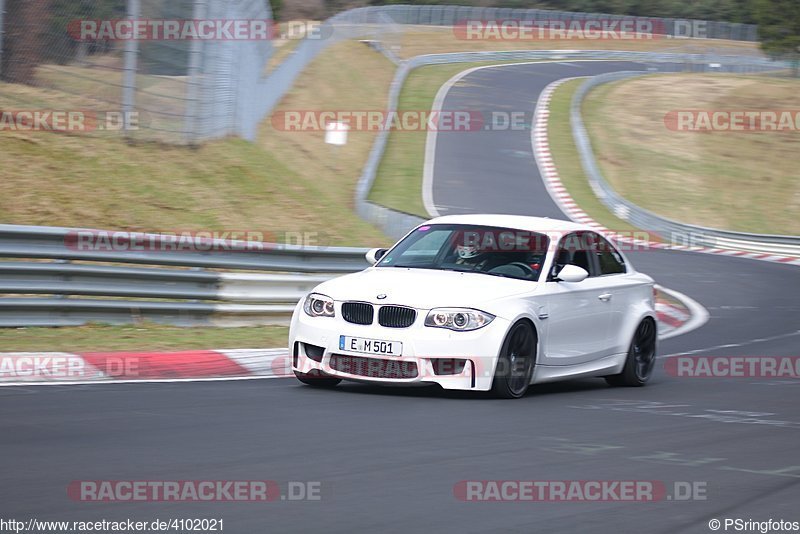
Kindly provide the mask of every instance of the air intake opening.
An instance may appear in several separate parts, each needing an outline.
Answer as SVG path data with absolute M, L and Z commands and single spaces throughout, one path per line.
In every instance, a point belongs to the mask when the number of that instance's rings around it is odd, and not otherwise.
M 307 357 L 317 362 L 321 362 L 324 352 L 324 347 L 322 347 L 310 344 L 304 343 L 304 350 Z
M 431 361 L 435 375 L 457 375 L 462 373 L 465 367 L 467 361 L 466 359 L 446 358 L 431 359 Z
M 387 360 L 363 357 L 335 354 L 331 354 L 330 367 L 338 371 L 352 375 L 373 378 L 396 379 L 411 379 L 418 377 L 418 370 L 416 362 L 410 361 Z

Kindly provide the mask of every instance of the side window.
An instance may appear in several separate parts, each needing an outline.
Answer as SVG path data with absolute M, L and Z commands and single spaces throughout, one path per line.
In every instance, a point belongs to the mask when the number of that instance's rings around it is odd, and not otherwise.
M 627 271 L 625 263 L 621 255 L 613 245 L 607 240 L 601 236 L 595 234 L 593 252 L 597 259 L 600 271 L 600 275 L 621 274 Z
M 563 237 L 557 250 L 553 267 L 550 277 L 555 277 L 562 267 L 566 265 L 574 265 L 585 269 L 591 277 L 597 275 L 592 259 L 593 239 L 594 234 L 587 232 L 574 232 Z

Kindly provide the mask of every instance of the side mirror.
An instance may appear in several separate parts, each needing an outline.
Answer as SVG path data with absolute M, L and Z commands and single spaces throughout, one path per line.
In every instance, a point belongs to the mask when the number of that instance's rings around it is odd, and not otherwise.
M 559 272 L 557 276 L 557 280 L 566 282 L 575 283 L 581 282 L 587 278 L 589 274 L 585 269 L 574 265 L 565 265 Z
M 376 264 L 386 253 L 389 249 L 381 248 L 375 248 L 369 250 L 365 255 L 366 260 L 372 265 Z

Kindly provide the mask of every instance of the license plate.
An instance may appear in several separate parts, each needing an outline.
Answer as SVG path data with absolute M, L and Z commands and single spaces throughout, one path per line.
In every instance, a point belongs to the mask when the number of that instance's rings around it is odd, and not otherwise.
M 345 336 L 340 336 L 339 345 L 339 349 L 354 352 L 385 355 L 398 356 L 402 355 L 402 342 L 379 340 L 369 339 Z

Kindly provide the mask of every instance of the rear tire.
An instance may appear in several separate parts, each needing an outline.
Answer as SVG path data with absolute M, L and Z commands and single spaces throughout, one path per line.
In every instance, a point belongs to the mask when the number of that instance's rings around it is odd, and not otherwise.
M 316 374 L 307 374 L 296 371 L 294 371 L 296 378 L 301 382 L 312 387 L 323 388 L 330 388 L 334 387 L 340 383 L 341 379 L 329 376 L 319 372 Z
M 634 335 L 622 373 L 604 377 L 607 383 L 612 386 L 642 387 L 649 381 L 655 365 L 657 332 L 655 321 L 648 317 L 640 323 Z
M 530 384 L 537 353 L 538 339 L 534 328 L 527 322 L 522 321 L 515 324 L 508 333 L 501 349 L 491 388 L 492 394 L 497 397 L 507 399 L 516 399 L 524 396 Z

